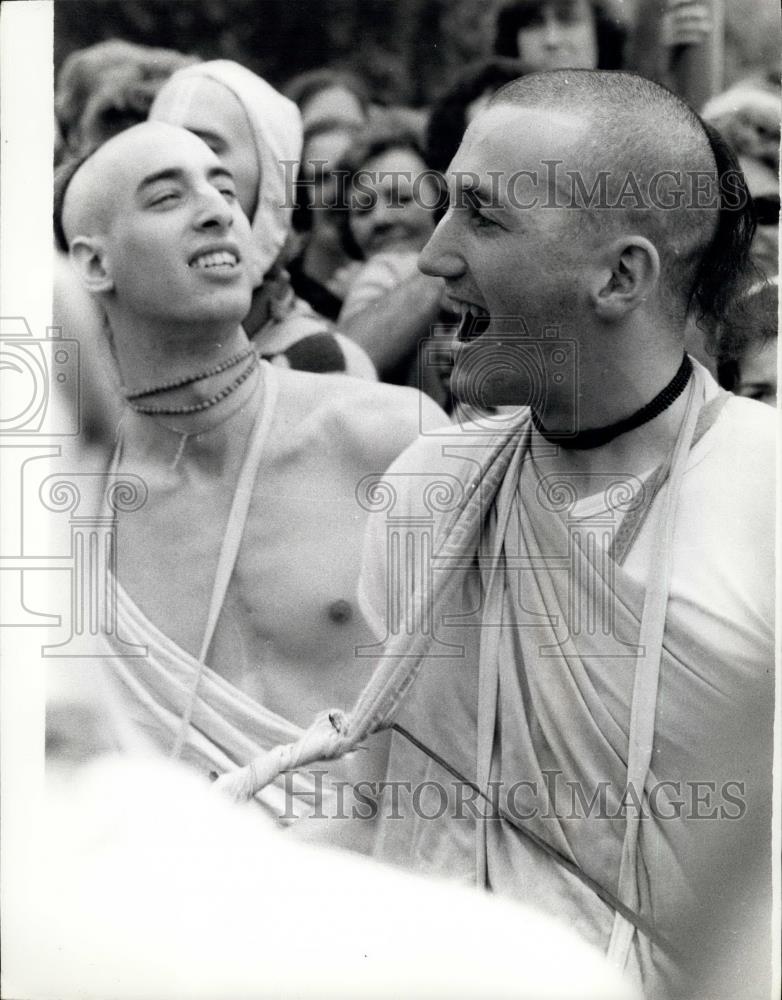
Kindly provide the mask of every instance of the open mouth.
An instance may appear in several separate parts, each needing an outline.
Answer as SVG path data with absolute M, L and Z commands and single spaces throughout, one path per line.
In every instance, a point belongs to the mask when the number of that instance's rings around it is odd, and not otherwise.
M 192 258 L 189 263 L 189 267 L 196 269 L 233 269 L 239 264 L 239 257 L 234 253 L 227 250 L 212 251 L 199 254 Z
M 457 341 L 464 343 L 473 341 L 477 339 L 488 330 L 490 323 L 490 315 L 487 310 L 473 303 L 459 302 L 460 321 L 456 334 Z

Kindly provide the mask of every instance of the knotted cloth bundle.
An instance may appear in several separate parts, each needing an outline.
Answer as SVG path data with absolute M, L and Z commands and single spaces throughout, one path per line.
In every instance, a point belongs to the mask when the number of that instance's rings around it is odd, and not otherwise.
M 348 715 L 339 710 L 332 710 L 319 716 L 301 738 L 294 743 L 279 745 L 257 757 L 248 765 L 235 771 L 225 773 L 215 780 L 214 787 L 235 801 L 249 801 L 262 789 L 270 784 L 281 774 L 301 768 L 311 763 L 339 758 L 350 752 L 356 741 L 350 739 Z

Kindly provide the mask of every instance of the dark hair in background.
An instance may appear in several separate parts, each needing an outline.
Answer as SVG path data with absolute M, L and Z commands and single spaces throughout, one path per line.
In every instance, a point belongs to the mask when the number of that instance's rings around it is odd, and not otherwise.
M 598 68 L 605 70 L 620 69 L 623 64 L 624 49 L 627 33 L 625 25 L 612 16 L 606 6 L 598 0 L 589 0 L 594 12 L 598 58 Z M 517 37 L 519 30 L 529 25 L 534 9 L 541 6 L 544 0 L 540 0 L 536 3 L 529 0 L 514 0 L 501 8 L 497 16 L 494 49 L 495 55 L 504 57 L 519 58 Z
M 457 151 L 467 125 L 467 111 L 471 103 L 489 91 L 494 92 L 500 87 L 523 74 L 523 67 L 519 60 L 499 57 L 470 64 L 454 85 L 435 100 L 430 113 L 425 138 L 426 160 L 429 166 L 443 174 Z
M 156 93 L 174 71 L 199 61 L 199 57 L 186 55 L 179 52 L 111 39 L 71 53 L 63 64 L 58 77 L 55 98 L 55 112 L 65 148 L 58 152 L 57 160 L 68 154 L 79 156 L 129 127 L 145 120 Z
M 752 263 L 750 253 L 756 226 L 755 210 L 743 173 L 733 149 L 714 126 L 699 119 L 709 142 L 715 161 L 720 185 L 721 201 L 716 231 L 699 264 L 690 298 L 690 305 L 695 307 L 699 325 L 705 323 L 704 332 L 714 346 L 717 325 L 725 319 L 731 307 L 746 291 L 752 282 L 763 276 Z M 725 185 L 729 179 L 731 189 L 730 204 L 726 200 Z
M 338 172 L 340 176 L 340 191 L 344 200 L 338 210 L 340 234 L 343 247 L 348 254 L 358 260 L 364 260 L 364 255 L 353 237 L 350 227 L 351 201 L 351 189 L 356 175 L 368 161 L 390 150 L 400 149 L 413 151 L 428 166 L 422 135 L 406 121 L 401 119 L 391 110 L 386 112 L 377 120 L 359 132 L 338 165 Z
M 356 97 L 365 116 L 369 113 L 370 97 L 368 89 L 360 77 L 350 71 L 325 67 L 299 74 L 288 81 L 282 92 L 302 110 L 313 97 L 326 90 L 337 87 L 347 90 Z

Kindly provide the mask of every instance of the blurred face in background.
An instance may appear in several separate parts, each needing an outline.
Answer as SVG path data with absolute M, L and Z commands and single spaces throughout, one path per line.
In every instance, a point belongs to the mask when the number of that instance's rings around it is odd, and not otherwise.
M 418 253 L 427 242 L 434 230 L 433 208 L 439 198 L 439 188 L 421 157 L 411 148 L 391 148 L 365 162 L 355 176 L 349 223 L 353 238 L 365 257 L 391 249 Z
M 777 403 L 777 338 L 750 343 L 739 362 L 739 380 L 735 390 L 736 395 L 757 400 L 775 407 Z
M 352 141 L 354 129 L 347 127 L 336 127 L 318 131 L 305 139 L 300 174 L 302 180 L 313 181 L 312 186 L 308 185 L 308 200 L 312 208 L 312 227 L 317 230 L 329 222 L 333 227 L 333 213 L 326 210 L 337 203 L 338 185 L 334 172 L 342 157 Z
M 342 86 L 335 86 L 325 88 L 309 98 L 301 109 L 303 126 L 306 130 L 326 121 L 343 123 L 349 127 L 360 127 L 366 123 L 366 115 L 357 96 L 348 89 Z
M 778 168 L 771 169 L 766 163 L 756 157 L 740 155 L 739 162 L 755 206 L 757 224 L 752 245 L 752 259 L 769 278 L 779 273 L 779 233 L 780 203 L 778 173 Z
M 526 67 L 528 72 L 567 68 L 596 69 L 598 60 L 596 26 L 594 10 L 589 0 L 532 0 L 521 9 L 528 13 L 525 24 L 518 30 L 517 41 L 519 59 Z
M 228 89 L 216 80 L 204 79 L 198 83 L 198 98 L 190 101 L 185 113 L 169 123 L 180 126 L 200 137 L 219 158 L 232 174 L 239 205 L 249 219 L 255 214 L 260 183 L 260 168 L 252 130 L 246 114 L 240 102 Z M 167 121 L 167 116 L 155 114 L 155 120 Z

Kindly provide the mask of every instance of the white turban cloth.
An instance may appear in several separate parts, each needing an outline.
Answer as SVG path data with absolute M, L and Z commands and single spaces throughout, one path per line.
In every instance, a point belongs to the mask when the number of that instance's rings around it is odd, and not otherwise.
M 261 78 L 237 63 L 226 60 L 215 60 L 187 67 L 174 73 L 159 91 L 149 113 L 149 120 L 164 120 L 171 124 L 185 125 L 190 110 L 198 100 L 200 85 L 205 79 L 215 81 L 228 89 L 243 107 L 254 139 L 259 168 L 259 190 L 251 223 L 262 274 L 266 273 L 275 261 L 290 231 L 294 186 L 298 172 L 303 140 L 301 117 L 297 106 Z

